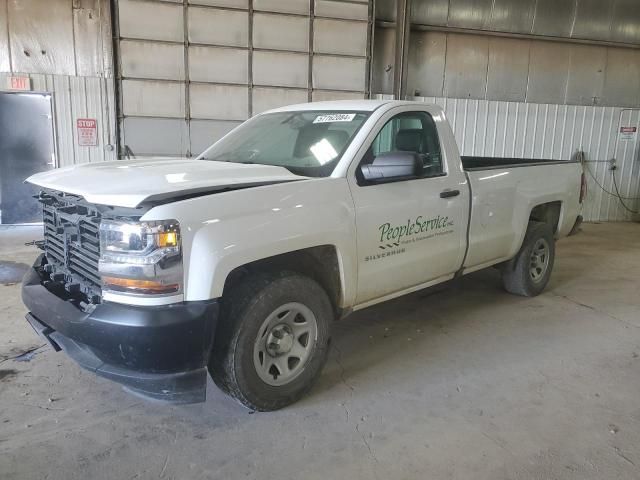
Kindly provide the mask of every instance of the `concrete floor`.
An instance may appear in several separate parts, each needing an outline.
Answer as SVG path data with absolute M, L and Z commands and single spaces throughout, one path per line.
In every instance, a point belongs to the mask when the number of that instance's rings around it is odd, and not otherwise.
M 210 387 L 206 404 L 176 407 L 150 403 L 131 396 L 110 382 L 81 370 L 70 359 L 44 346 L 28 361 L 18 362 L 11 357 L 42 344 L 24 321 L 19 284 L 0 286 L 0 366 L 0 478 L 105 479 L 161 478 L 360 479 L 640 479 L 640 224 L 588 224 L 582 234 L 559 242 L 555 271 L 546 293 L 534 299 L 514 297 L 502 292 L 496 270 L 475 273 L 446 291 L 414 294 L 358 313 L 335 327 L 333 352 L 319 383 L 303 401 L 278 413 L 252 414 Z M 21 244 L 37 235 L 36 230 L 23 228 L 0 231 L 0 260 L 30 263 L 37 253 Z

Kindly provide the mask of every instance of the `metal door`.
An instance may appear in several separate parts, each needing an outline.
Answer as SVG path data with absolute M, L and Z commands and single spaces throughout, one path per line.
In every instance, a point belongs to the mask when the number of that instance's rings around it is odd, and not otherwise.
M 10 224 L 33 223 L 42 221 L 41 213 L 37 200 L 32 197 L 37 193 L 36 187 L 23 183 L 26 178 L 36 173 L 51 169 L 55 166 L 55 160 L 51 95 L 35 93 L 18 93 L 0 92 L 0 224 Z

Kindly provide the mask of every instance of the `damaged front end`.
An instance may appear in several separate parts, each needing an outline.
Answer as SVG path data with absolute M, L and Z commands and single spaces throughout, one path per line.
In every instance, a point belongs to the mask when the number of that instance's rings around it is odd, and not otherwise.
M 81 366 L 99 375 L 113 380 L 146 397 L 178 403 L 191 403 L 205 400 L 207 365 L 218 315 L 218 304 L 216 300 L 193 302 L 175 301 L 159 305 L 140 305 L 111 301 L 109 295 L 115 287 L 106 283 L 101 267 L 104 257 L 105 240 L 101 236 L 101 226 L 108 222 L 137 222 L 147 209 L 115 208 L 89 204 L 80 197 L 53 191 L 41 192 L 39 199 L 43 206 L 44 242 L 40 245 L 44 251 L 24 277 L 22 288 L 23 301 L 30 311 L 26 318 L 36 332 L 47 340 L 55 350 L 63 350 Z M 165 237 L 159 237 L 151 231 L 144 242 L 138 238 L 119 236 L 127 245 L 140 246 L 134 253 L 111 250 L 110 267 L 122 257 L 133 255 L 152 276 L 156 270 L 145 268 L 147 255 L 159 255 L 165 247 L 177 253 L 175 232 Z M 138 300 L 148 292 L 133 291 L 115 293 Z M 161 247 L 149 240 L 153 235 L 175 244 Z M 124 269 L 124 274 L 112 278 L 151 283 L 152 279 L 138 280 L 126 277 L 128 270 Z M 175 254 L 165 266 L 167 271 L 174 271 Z M 172 289 L 182 281 L 174 276 L 170 278 Z M 154 291 L 149 296 L 157 299 L 158 293 Z

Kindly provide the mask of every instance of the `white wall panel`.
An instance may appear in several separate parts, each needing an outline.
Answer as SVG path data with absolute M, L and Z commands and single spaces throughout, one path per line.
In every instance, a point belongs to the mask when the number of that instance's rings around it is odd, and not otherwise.
M 372 80 L 371 91 L 375 93 L 390 94 L 393 92 L 393 87 L 395 48 L 395 31 L 389 27 L 375 30 L 374 49 L 372 63 Z M 411 60 L 413 53 L 418 54 L 416 49 L 412 48 L 414 43 L 410 41 L 409 55 L 410 63 L 408 67 L 409 73 L 407 81 L 407 85 L 414 85 L 408 91 L 413 92 L 419 82 L 422 82 L 424 77 L 419 72 L 417 77 L 411 74 L 412 67 Z M 443 79 L 444 65 L 444 61 L 440 74 Z M 432 94 L 441 94 L 441 90 L 437 92 L 433 91 Z M 433 82 L 429 76 L 429 83 Z M 437 70 L 433 73 L 437 76 Z
M 613 14 L 611 24 L 611 31 L 610 36 L 611 40 L 626 43 L 633 43 L 638 44 L 640 41 L 640 30 L 638 26 L 640 22 L 640 3 L 636 0 L 616 0 L 613 9 Z M 605 3 L 613 3 L 611 2 L 602 2 Z
M 572 45 L 570 49 L 570 61 L 565 102 L 569 104 L 587 105 L 600 103 L 602 99 L 607 57 L 607 48 L 603 47 L 584 45 Z
M 80 147 L 76 145 L 74 130 L 75 129 L 74 120 L 73 101 L 74 97 L 79 96 L 80 92 L 72 92 L 72 88 L 78 85 L 71 82 L 69 77 L 65 76 L 31 75 L 32 83 L 34 90 L 54 93 L 53 97 L 54 103 L 54 109 L 57 165 L 60 167 L 81 163 L 76 160 L 76 152 Z M 111 128 L 115 128 L 115 123 L 113 123 Z M 100 128 L 100 121 L 96 127 Z M 102 143 L 103 147 L 106 143 Z M 100 150 L 104 151 L 104 147 Z
M 635 211 L 640 211 L 640 200 L 636 199 L 640 196 L 640 167 L 639 142 L 636 134 L 634 141 L 623 141 L 619 140 L 615 147 L 615 155 L 619 171 L 616 177 L 619 188 L 622 196 L 629 197 L 637 197 L 634 199 L 625 201 L 626 205 Z M 640 109 L 624 109 L 620 115 L 618 121 L 622 126 L 635 126 L 640 132 Z M 615 199 L 608 195 L 608 205 L 609 213 L 614 207 L 617 215 L 622 213 L 629 219 L 629 211 L 621 211 L 620 203 Z M 640 215 L 636 215 L 634 220 L 640 220 Z
M 411 3 L 410 19 L 414 23 L 446 26 L 449 13 L 449 0 L 414 0 Z
M 363 93 L 355 92 L 333 91 L 325 90 L 314 90 L 312 94 L 312 101 L 317 102 L 321 101 L 344 100 L 364 99 L 365 97 Z
M 135 156 L 174 155 L 178 154 L 182 155 L 186 155 L 188 146 L 188 136 L 186 120 L 180 119 L 142 118 L 128 117 L 123 120 L 121 131 L 122 129 L 123 144 L 129 147 Z
M 188 2 L 189 4 L 200 5 L 214 6 L 235 8 L 246 9 L 248 8 L 248 0 L 189 0 Z M 181 0 L 176 0 L 179 1 L 181 4 Z
M 367 23 L 317 18 L 314 22 L 314 50 L 319 53 L 324 53 L 365 56 L 367 52 Z
M 0 72 L 7 72 L 11 71 L 10 64 L 9 44 L 8 29 L 8 17 L 3 13 L 0 17 Z M 7 12 L 7 0 L 0 0 L 0 12 Z
M 185 83 L 153 81 L 131 80 L 122 80 L 122 92 L 123 115 L 140 116 L 185 117 Z
M 609 40 L 611 37 L 611 32 L 613 8 L 615 1 L 589 0 L 580 0 L 577 7 L 575 22 L 572 31 L 572 35 L 577 38 L 589 38 L 597 40 Z
M 143 133 L 151 137 L 171 125 L 177 129 L 155 153 L 163 155 L 194 154 L 216 138 L 210 138 L 207 131 L 216 137 L 249 116 L 274 107 L 324 98 L 363 98 L 367 89 L 367 46 L 369 1 L 306 0 L 118 0 L 119 51 L 121 108 L 123 141 L 128 139 L 147 155 L 152 148 L 141 140 Z M 157 133 L 151 119 L 170 120 L 159 124 Z M 109 0 L 74 0 L 78 2 L 104 2 Z M 127 129 L 134 130 L 127 138 Z M 175 152 L 168 147 L 175 143 Z M 311 39 L 312 24 L 315 35 Z M 310 15 L 312 5 L 315 15 Z
M 255 51 L 253 55 L 253 74 L 254 84 L 259 85 L 301 87 L 307 87 L 308 81 L 308 56 L 303 54 Z
M 530 32 L 534 21 L 535 15 L 536 0 L 494 0 L 492 7 L 491 18 L 489 28 L 493 30 L 508 32 Z
M 190 125 L 191 155 L 199 155 L 211 145 L 241 123 L 237 121 L 222 121 L 200 120 L 191 120 Z
M 577 2 L 574 0 L 565 0 L 561 1 L 555 0 L 536 0 L 536 6 L 532 29 L 532 33 L 542 35 L 560 37 L 570 37 L 574 21 Z
M 447 24 L 454 27 L 480 29 L 486 28 L 490 21 L 491 7 L 493 0 L 449 0 L 449 6 L 448 19 Z
M 261 13 L 254 14 L 253 35 L 253 46 L 257 48 L 300 51 L 309 51 L 309 18 L 305 17 L 290 16 Z
M 155 42 L 136 41 L 124 40 L 120 42 L 120 51 L 121 59 L 120 63 L 122 76 L 127 77 L 157 79 L 184 80 L 185 76 L 184 63 L 184 49 L 182 45 L 167 44 Z
M 109 11 L 109 0 L 51 0 L 47 1 L 27 0 L 0 0 L 0 72 L 29 73 L 47 75 L 109 77 L 113 75 L 111 25 Z
M 196 46 L 189 46 L 189 77 L 191 81 L 206 82 L 233 83 L 239 83 L 246 84 L 248 81 L 248 51 L 239 49 Z
M 52 73 L 68 75 L 75 75 L 75 63 L 73 29 L 73 17 L 71 5 L 68 0 L 52 0 L 45 2 L 26 2 L 8 1 L 8 9 L 2 12 L 2 19 L 8 11 L 11 58 L 14 71 L 26 73 Z
M 411 32 L 409 48 L 407 91 L 411 94 L 424 96 L 428 95 L 441 96 L 443 91 L 445 62 L 447 45 L 446 46 L 447 37 L 445 33 L 439 32 Z M 392 75 L 387 75 L 389 84 L 393 80 Z M 385 38 L 385 42 L 390 42 L 389 38 Z M 393 91 L 389 85 L 388 92 Z M 391 50 L 393 44 L 391 41 Z
M 71 93 L 70 98 L 70 109 L 72 116 L 72 124 L 70 129 L 72 133 L 75 152 L 73 161 L 76 163 L 85 163 L 99 161 L 104 159 L 101 150 L 104 150 L 105 145 L 99 137 L 97 142 L 99 146 L 87 148 L 79 145 L 79 141 L 75 121 L 79 118 L 91 118 L 96 119 L 97 123 L 104 121 L 101 117 L 103 107 L 100 97 L 93 92 L 100 92 L 101 83 L 100 79 L 95 78 L 73 77 L 55 78 L 53 83 L 63 84 L 67 83 Z M 60 85 L 55 89 L 60 91 Z
M 341 90 L 364 91 L 366 84 L 366 59 L 362 59 L 316 55 L 315 54 L 313 62 L 313 89 Z
M 569 44 L 542 42 L 532 42 L 530 50 L 529 81 L 528 80 L 527 101 L 534 103 L 564 103 L 567 85 L 571 48 Z
M 257 114 L 267 110 L 291 104 L 304 103 L 308 101 L 308 94 L 307 90 L 272 88 L 259 87 L 252 90 L 253 98 L 253 113 Z
M 232 120 L 245 120 L 248 116 L 248 88 L 239 86 L 200 84 L 192 84 L 190 90 L 190 109 L 192 118 L 209 119 Z
M 58 160 L 60 166 L 82 163 L 110 160 L 115 159 L 115 110 L 113 100 L 112 82 L 105 79 L 56 76 L 45 76 L 46 89 L 53 92 L 54 104 L 54 115 L 56 119 L 56 126 L 57 144 L 59 149 Z M 87 147 L 78 145 L 76 122 L 77 118 L 94 118 L 97 122 L 97 146 Z
M 513 101 L 524 101 L 526 97 L 529 69 L 529 52 L 530 42 L 526 40 L 495 38 L 489 38 L 489 63 L 487 73 L 487 85 L 486 98 Z
M 253 4 L 254 10 L 260 10 L 277 12 L 290 13 L 305 15 L 309 14 L 309 0 L 254 0 Z
M 609 49 L 607 57 L 607 65 L 603 93 L 603 103 L 610 105 L 640 106 L 640 51 L 628 49 Z
M 488 38 L 479 36 L 457 35 L 452 34 L 447 37 L 447 51 L 446 55 L 444 91 L 447 96 L 466 98 L 484 98 L 486 90 L 486 79 L 488 60 Z
M 76 75 L 81 76 L 112 76 L 112 38 L 110 12 L 108 0 L 77 0 L 73 5 L 73 31 L 75 51 Z
M 190 7 L 188 10 L 189 30 L 189 42 L 196 43 L 233 46 L 248 46 L 248 13 L 243 11 L 226 10 L 207 8 Z
M 600 184 L 610 192 L 614 191 L 612 174 L 607 160 L 617 158 L 616 178 L 622 197 L 640 197 L 640 164 L 638 139 L 617 142 L 619 126 L 636 126 L 640 131 L 640 109 L 626 109 L 614 107 L 604 107 L 542 104 L 434 97 L 416 97 L 415 100 L 441 105 L 453 129 L 461 155 L 495 156 L 499 157 L 569 159 L 579 150 L 585 151 L 588 167 Z M 632 215 L 624 209 L 615 197 L 602 191 L 588 173 L 588 194 L 582 211 L 586 221 L 619 221 L 632 219 Z M 632 209 L 640 209 L 640 200 L 630 199 L 625 202 Z
M 174 41 L 182 42 L 184 38 L 183 6 L 166 3 L 131 0 L 118 0 L 119 14 L 119 30 L 122 37 L 129 38 Z
M 367 2 L 356 4 L 358 3 L 345 2 L 338 0 L 315 0 L 315 16 L 350 19 L 367 21 L 368 17 L 368 10 L 369 6 Z

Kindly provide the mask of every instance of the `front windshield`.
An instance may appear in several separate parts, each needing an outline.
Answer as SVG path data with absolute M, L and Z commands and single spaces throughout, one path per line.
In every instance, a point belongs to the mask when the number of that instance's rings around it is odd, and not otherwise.
M 368 113 L 343 111 L 296 111 L 265 114 L 257 116 L 243 124 L 205 151 L 198 158 L 204 160 L 281 166 L 298 175 L 317 177 L 329 176 L 332 172 L 357 131 L 369 115 Z

